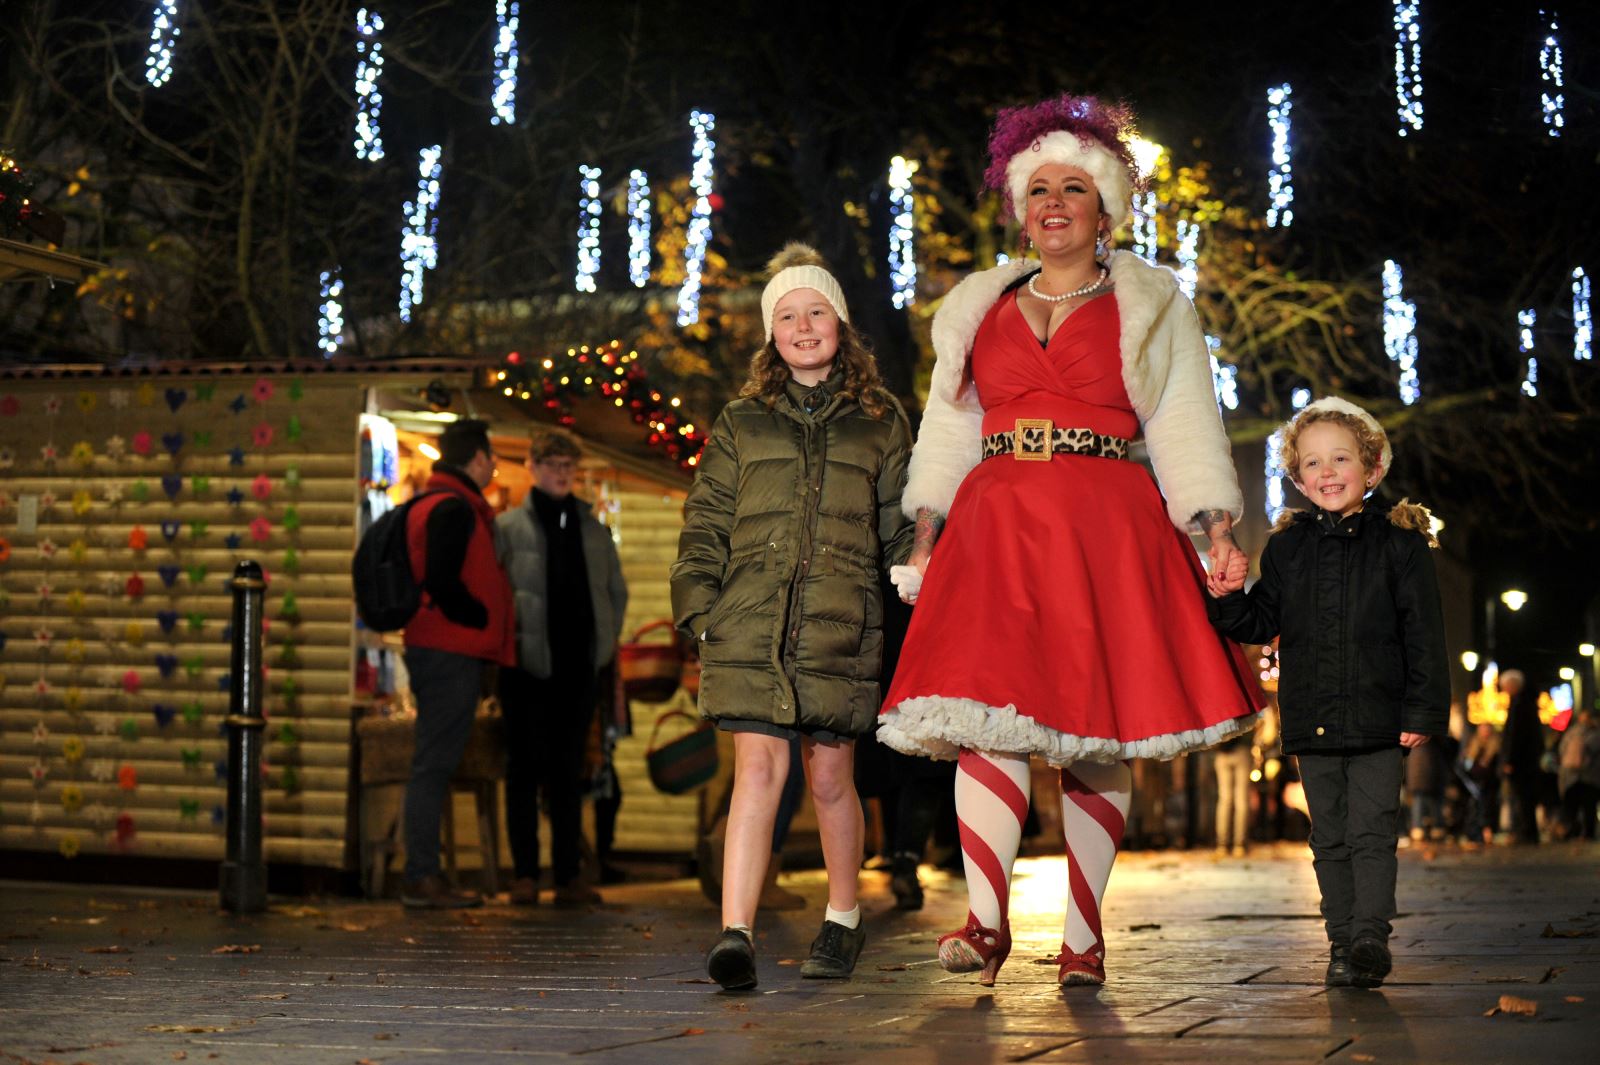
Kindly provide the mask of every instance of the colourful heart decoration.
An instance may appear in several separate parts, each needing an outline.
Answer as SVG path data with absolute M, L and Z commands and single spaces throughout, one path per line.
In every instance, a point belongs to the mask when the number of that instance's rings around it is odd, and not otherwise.
M 173 541 L 178 535 L 181 529 L 181 522 L 174 520 L 163 520 L 160 525 L 160 529 L 165 539 L 169 542 Z
M 156 616 L 158 624 L 164 634 L 171 635 L 176 627 L 179 615 L 176 610 L 160 610 Z
M 175 413 L 182 407 L 188 398 L 188 394 L 186 390 L 174 388 L 169 388 L 165 390 L 165 400 L 171 411 Z
M 142 456 L 149 455 L 153 447 L 153 438 L 149 432 L 141 430 L 135 433 L 131 439 L 130 448 L 136 454 Z
M 169 499 L 175 499 L 182 489 L 182 477 L 178 475 L 162 475 L 161 482 L 163 491 L 168 495 Z
M 160 565 L 157 572 L 165 587 L 169 589 L 173 587 L 180 573 L 180 568 L 175 565 Z
M 143 684 L 137 671 L 130 669 L 125 672 L 121 679 L 121 685 L 124 691 L 129 694 L 137 694 Z
M 162 678 L 170 678 L 177 668 L 179 660 L 173 655 L 163 653 L 155 656 L 154 661 Z
M 167 704 L 157 703 L 152 705 L 151 712 L 159 728 L 165 728 L 170 725 L 177 715 L 177 708 Z
M 163 434 L 162 438 L 163 446 L 168 450 L 171 455 L 175 457 L 182 448 L 186 440 L 185 435 L 181 431 Z

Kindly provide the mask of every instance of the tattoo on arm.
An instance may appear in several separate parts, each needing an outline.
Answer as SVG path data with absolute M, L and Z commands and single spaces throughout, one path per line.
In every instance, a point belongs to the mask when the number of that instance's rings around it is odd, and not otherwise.
M 945 523 L 944 516 L 939 514 L 928 508 L 920 508 L 918 512 L 915 524 L 915 536 L 914 543 L 915 547 L 926 547 L 930 549 L 935 545 Z
M 1232 522 L 1231 513 L 1222 509 L 1210 509 L 1196 512 L 1192 518 L 1213 541 L 1223 540 L 1233 544 Z

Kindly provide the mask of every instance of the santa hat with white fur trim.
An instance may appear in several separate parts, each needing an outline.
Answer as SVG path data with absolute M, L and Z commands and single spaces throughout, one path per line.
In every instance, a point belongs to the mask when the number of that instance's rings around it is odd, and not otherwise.
M 777 303 L 791 291 L 801 288 L 809 288 L 821 294 L 841 320 L 848 323 L 849 316 L 842 288 L 827 268 L 825 261 L 816 250 L 800 242 L 790 242 L 769 261 L 769 268 L 774 274 L 762 292 L 761 305 L 765 338 L 771 340 L 773 314 Z
M 1092 178 L 1113 228 L 1121 225 L 1130 213 L 1133 181 L 1129 171 L 1115 155 L 1092 137 L 1082 136 L 1066 130 L 1054 130 L 1035 139 L 1030 146 L 1012 156 L 1006 167 L 1006 186 L 1015 216 L 1019 222 L 1025 221 L 1027 206 L 1027 189 L 1030 179 L 1040 166 L 1053 163 L 1072 166 L 1084 171 Z
M 1360 420 L 1381 442 L 1381 450 L 1378 464 L 1371 487 L 1375 488 L 1389 472 L 1392 459 L 1392 449 L 1385 430 L 1376 418 L 1364 409 L 1342 398 L 1335 396 L 1328 396 L 1315 401 L 1297 413 L 1291 424 L 1305 424 L 1312 415 L 1340 414 Z

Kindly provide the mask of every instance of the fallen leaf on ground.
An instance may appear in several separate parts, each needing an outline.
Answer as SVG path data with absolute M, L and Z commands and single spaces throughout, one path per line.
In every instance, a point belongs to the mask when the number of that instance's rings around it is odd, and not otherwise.
M 279 993 L 270 993 L 245 996 L 249 999 L 260 1000 L 282 1000 L 288 998 L 288 993 L 281 992 Z
M 890 964 L 886 965 L 878 965 L 877 970 L 881 972 L 889 972 L 908 971 L 908 966 L 904 964 Z
M 1355 1053 L 1351 1055 L 1353 1060 L 1359 1062 L 1371 1062 L 1376 1060 L 1374 1055 L 1362 1053 Z
M 1541 933 L 1541 938 L 1593 938 L 1600 934 L 1593 930 L 1556 930 L 1551 924 L 1547 924 Z
M 748 1004 L 741 1002 L 734 1002 L 730 1003 L 726 1003 L 722 1006 L 725 1010 L 739 1012 L 748 1011 Z
M 760 1027 L 759 1023 L 754 1021 L 747 1021 L 740 1027 L 743 1029 L 751 1029 Z
M 1564 966 L 1554 966 L 1547 968 L 1545 973 L 1538 982 L 1541 984 L 1550 982 L 1566 970 Z
M 1573 995 L 1569 995 L 1564 998 L 1565 1002 L 1573 1004 L 1581 1003 L 1585 1001 L 1584 996 Z
M 262 947 L 258 944 L 249 945 L 233 944 L 228 944 L 212 949 L 211 954 L 247 954 L 260 952 Z
M 1129 927 L 1129 932 L 1137 932 L 1147 930 L 1159 930 L 1162 926 L 1158 923 L 1147 923 L 1134 925 Z
M 172 1052 L 171 1059 L 180 1061 L 187 1059 L 187 1052 L 182 1050 Z
M 786 959 L 780 959 L 777 964 L 780 966 L 792 966 L 800 964 L 798 959 L 784 958 Z
M 295 918 L 303 918 L 323 915 L 323 911 L 315 907 L 307 905 L 277 905 L 269 907 L 269 912 Z
M 381 1041 L 393 1040 L 394 1036 L 392 1033 L 378 1033 L 373 1036 L 374 1040 Z
M 401 937 L 401 942 L 408 945 L 419 945 L 419 941 L 413 937 L 409 936 Z
M 700 1028 L 686 1028 L 681 1034 L 685 1036 L 691 1036 L 705 1034 L 706 1029 Z
M 1533 1016 L 1537 1013 L 1537 1003 L 1531 1000 L 1512 995 L 1502 995 L 1495 1007 L 1485 1012 L 1484 1016 L 1490 1017 L 1500 1013 Z
M 92 954 L 122 954 L 131 952 L 128 947 L 120 945 L 111 945 L 113 946 L 93 947 L 83 948 L 82 952 Z
M 153 1032 L 191 1034 L 222 1032 L 227 1030 L 225 1026 L 209 1026 L 174 1024 L 145 1025 L 144 1030 Z

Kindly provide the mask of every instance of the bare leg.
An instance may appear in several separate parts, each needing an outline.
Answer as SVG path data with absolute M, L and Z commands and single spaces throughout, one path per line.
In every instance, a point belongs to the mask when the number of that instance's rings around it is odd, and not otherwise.
M 802 747 L 813 803 L 817 818 L 829 884 L 829 906 L 836 911 L 847 912 L 856 908 L 858 872 L 863 858 L 864 817 L 853 774 L 854 742 L 821 743 L 805 738 Z
M 726 827 L 722 893 L 722 920 L 724 928 L 737 925 L 752 928 L 768 863 L 772 856 L 772 837 L 779 799 L 788 772 L 789 748 L 788 740 L 756 733 L 740 732 L 734 733 L 735 755 L 734 787 Z

